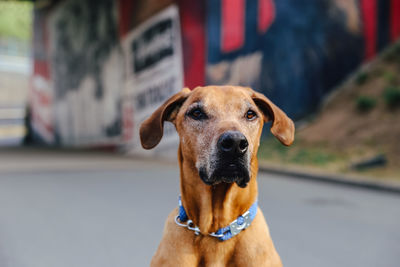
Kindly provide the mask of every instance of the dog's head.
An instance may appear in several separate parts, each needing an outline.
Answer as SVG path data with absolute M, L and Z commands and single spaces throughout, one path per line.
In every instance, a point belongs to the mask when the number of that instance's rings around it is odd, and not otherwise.
M 282 144 L 289 146 L 294 141 L 294 125 L 284 112 L 263 95 L 248 88 L 233 86 L 208 86 L 206 87 L 198 87 L 191 92 L 187 87 L 169 99 L 162 105 L 146 120 L 141 124 L 140 133 L 142 146 L 146 149 L 150 149 L 156 146 L 162 138 L 164 121 L 169 121 L 174 124 L 180 137 L 180 152 L 182 159 L 196 170 L 204 183 L 210 185 L 222 182 L 229 183 L 235 182 L 241 187 L 245 187 L 250 179 L 252 162 L 255 161 L 262 129 L 264 122 L 272 121 L 271 132 Z

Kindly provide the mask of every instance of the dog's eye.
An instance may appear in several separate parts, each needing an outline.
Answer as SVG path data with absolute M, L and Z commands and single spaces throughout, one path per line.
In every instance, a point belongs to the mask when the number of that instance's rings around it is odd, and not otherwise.
M 207 119 L 207 115 L 203 112 L 203 110 L 199 108 L 194 108 L 196 109 L 191 110 L 188 114 L 192 119 L 199 120 Z
M 257 116 L 256 112 L 255 112 L 252 110 L 248 110 L 245 116 L 247 120 L 254 120 Z

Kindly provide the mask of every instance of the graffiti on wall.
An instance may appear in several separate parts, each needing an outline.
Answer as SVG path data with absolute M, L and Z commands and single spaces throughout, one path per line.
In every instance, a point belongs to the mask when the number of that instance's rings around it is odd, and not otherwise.
M 232 2 L 221 0 L 209 0 L 207 13 L 208 27 L 208 48 L 207 83 L 214 84 L 236 83 L 252 87 L 266 94 L 286 111 L 292 117 L 299 118 L 307 114 L 315 108 L 325 93 L 359 65 L 363 58 L 362 39 L 359 23 L 357 1 L 340 1 L 326 0 L 318 1 L 312 4 L 304 0 L 290 0 L 284 1 L 264 0 L 252 1 L 236 0 Z
M 48 55 L 46 52 L 49 45 L 48 38 L 46 14 L 47 10 L 34 9 L 34 25 L 35 33 L 33 36 L 33 55 L 34 59 L 33 70 L 33 74 L 30 80 L 29 102 L 29 106 L 31 117 L 31 125 L 34 132 L 32 133 L 35 141 L 41 143 L 54 143 L 53 110 L 53 94 Z
M 264 93 L 281 107 L 294 119 L 302 118 L 316 109 L 324 96 L 364 62 L 372 58 L 387 45 L 400 37 L 400 0 L 321 0 L 311 3 L 305 0 L 212 0 L 200 1 L 176 0 L 177 6 L 167 7 L 172 1 L 87 0 L 53 0 L 48 7 L 35 9 L 34 60 L 34 73 L 32 77 L 30 97 L 33 130 L 44 142 L 65 145 L 123 144 L 129 151 L 142 151 L 139 145 L 138 132 L 140 122 L 168 97 L 181 89 L 183 85 L 191 87 L 208 84 L 238 84 L 252 87 Z M 167 124 L 164 142 L 156 149 L 165 150 L 177 140 L 172 126 Z
M 123 80 L 124 62 L 121 48 L 119 44 L 115 0 L 88 1 L 70 0 L 62 2 L 54 8 L 49 20 L 50 54 L 52 77 L 54 85 L 54 117 L 56 141 L 62 144 L 70 145 L 111 143 L 121 135 L 121 98 L 123 87 Z

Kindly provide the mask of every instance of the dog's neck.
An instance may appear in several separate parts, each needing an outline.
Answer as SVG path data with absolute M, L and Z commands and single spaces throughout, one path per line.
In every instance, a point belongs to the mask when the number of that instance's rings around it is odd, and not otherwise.
M 180 161 L 180 185 L 182 201 L 184 207 L 189 217 L 200 229 L 203 234 L 214 232 L 220 228 L 228 225 L 240 215 L 247 211 L 257 198 L 257 184 L 256 177 L 258 169 L 257 159 L 252 160 L 251 167 L 251 177 L 249 182 L 245 188 L 241 188 L 235 183 L 221 183 L 211 186 L 204 183 L 200 178 L 194 163 L 181 158 Z M 179 152 L 177 157 L 183 157 Z

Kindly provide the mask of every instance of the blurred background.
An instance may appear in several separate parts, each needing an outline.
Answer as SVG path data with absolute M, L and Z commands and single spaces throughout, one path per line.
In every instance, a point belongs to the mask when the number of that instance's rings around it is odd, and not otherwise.
M 142 150 L 138 138 L 138 128 L 141 122 L 168 97 L 186 85 L 190 88 L 210 84 L 236 84 L 249 86 L 265 94 L 297 122 L 296 143 L 289 149 L 284 148 L 267 135 L 260 151 L 260 158 L 273 165 L 305 166 L 326 171 L 395 178 L 400 177 L 399 108 L 400 90 L 398 77 L 400 49 L 395 43 L 400 34 L 400 5 L 397 0 L 328 0 L 313 2 L 294 0 L 277 1 L 269 0 L 250 1 L 240 0 L 229 1 L 219 0 L 197 1 L 120 1 L 43 1 L 1 1 L 0 33 L 1 133 L 1 144 L 34 144 L 63 147 L 108 147 L 132 154 L 169 156 L 174 153 L 178 139 L 171 125 L 167 126 L 164 140 L 155 151 L 147 152 Z
M 269 135 L 269 124 L 265 128 L 259 152 L 261 173 L 260 191 L 273 236 L 284 262 L 289 266 L 398 266 L 400 251 L 400 199 L 400 42 L 400 0 L 154 0 L 1 0 L 0 5 L 0 187 L 0 206 L 0 266 L 126 266 L 126 262 L 136 262 L 135 266 L 146 266 L 158 242 L 165 217 L 174 206 L 178 191 L 178 171 L 175 166 L 178 138 L 172 125 L 167 123 L 162 142 L 154 150 L 144 151 L 140 145 L 138 131 L 140 123 L 171 95 L 186 87 L 229 84 L 248 86 L 263 93 L 286 112 L 296 123 L 296 142 L 290 147 L 284 147 Z M 157 206 L 157 211 L 141 214 L 143 199 L 155 192 L 160 194 L 145 205 L 150 209 Z M 137 216 L 153 222 L 144 226 Z M 137 229 L 130 232 L 130 225 L 136 225 Z

